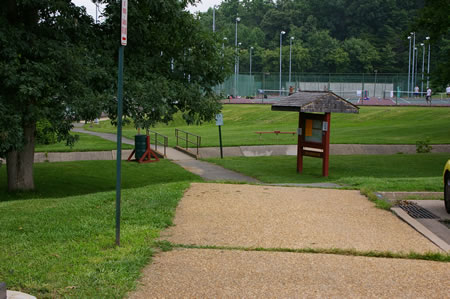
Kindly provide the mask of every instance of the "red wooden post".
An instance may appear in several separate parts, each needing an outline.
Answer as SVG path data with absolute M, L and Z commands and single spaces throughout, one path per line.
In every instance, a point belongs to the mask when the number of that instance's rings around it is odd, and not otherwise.
M 302 173 L 303 165 L 303 138 L 304 134 L 303 125 L 302 126 L 303 121 L 302 112 L 299 112 L 299 123 L 298 128 L 300 129 L 301 133 L 298 137 L 297 157 L 297 171 L 298 173 Z
M 330 137 L 330 127 L 331 113 L 325 113 L 325 117 L 324 120 L 327 124 L 326 131 L 324 132 L 322 141 L 323 147 L 323 166 L 322 168 L 323 176 L 328 177 L 329 171 L 329 157 Z

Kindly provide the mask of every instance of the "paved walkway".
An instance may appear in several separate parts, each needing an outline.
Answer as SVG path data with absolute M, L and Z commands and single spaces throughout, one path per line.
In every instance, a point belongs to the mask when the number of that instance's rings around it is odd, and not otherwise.
M 394 253 L 425 252 L 442 252 L 439 248 L 391 213 L 378 209 L 357 191 L 244 185 L 208 184 L 196 183 L 186 192 L 177 209 L 173 226 L 162 234 L 162 239 L 178 245 L 172 251 L 159 253 L 144 270 L 141 284 L 136 292 L 130 294 L 130 298 L 169 298 L 246 297 L 257 298 L 278 297 L 313 298 L 322 297 L 345 298 L 355 297 L 362 298 L 446 298 L 450 292 L 450 280 L 449 264 L 430 261 L 347 255 L 341 253 L 348 252 L 388 251 Z M 298 252 L 305 249 L 316 250 L 317 253 Z M 321 252 L 334 252 L 339 254 L 326 254 Z

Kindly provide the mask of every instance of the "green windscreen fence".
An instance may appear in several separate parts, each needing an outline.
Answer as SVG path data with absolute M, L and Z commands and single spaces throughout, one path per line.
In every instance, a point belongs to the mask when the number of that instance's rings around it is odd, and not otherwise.
M 400 95 L 403 97 L 408 97 L 408 74 L 344 74 L 334 73 L 330 74 L 316 73 L 291 73 L 291 81 L 288 73 L 282 73 L 280 86 L 280 73 L 242 73 L 237 76 L 233 75 L 226 79 L 224 83 L 215 87 L 216 93 L 226 97 L 230 96 L 251 97 L 257 96 L 263 92 L 268 93 L 288 93 L 290 86 L 295 90 L 330 90 L 346 98 L 359 97 L 363 95 L 371 97 L 386 97 L 386 95 Z M 420 86 L 421 82 L 415 83 Z

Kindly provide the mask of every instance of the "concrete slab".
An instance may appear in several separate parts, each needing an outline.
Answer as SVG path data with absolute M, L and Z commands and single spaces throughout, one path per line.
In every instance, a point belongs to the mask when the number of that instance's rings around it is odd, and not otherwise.
M 431 212 L 442 220 L 449 220 L 450 222 L 450 214 L 447 213 L 445 209 L 445 205 L 444 200 L 410 200 L 410 201 L 415 203 L 426 209 Z M 441 198 L 443 198 L 443 192 L 440 194 L 442 194 Z
M 129 295 L 129 298 L 448 298 L 450 293 L 450 271 L 447 263 L 413 260 L 361 257 L 334 255 L 268 252 L 192 249 L 177 249 L 167 252 L 161 253 L 153 258 L 153 263 L 145 268 L 137 291 Z
M 213 181 L 217 180 L 224 181 L 244 182 L 253 183 L 262 183 L 258 180 L 233 171 L 229 170 L 217 165 L 193 159 L 190 160 L 183 160 L 173 161 L 177 164 L 189 171 L 200 176 L 206 180 Z
M 7 290 L 7 299 L 36 299 L 36 297 L 28 294 L 16 291 Z
M 216 184 L 196 184 L 186 192 L 177 209 L 173 227 L 166 231 L 162 236 L 173 243 L 186 244 L 234 246 L 274 248 L 330 248 L 353 249 L 364 251 L 418 252 L 420 253 L 441 251 L 438 247 L 388 211 L 378 209 L 357 191 L 307 188 Z
M 435 244 L 444 251 L 449 252 L 450 250 L 450 245 L 448 244 L 433 232 L 430 230 L 425 226 L 417 219 L 415 219 L 408 215 L 405 211 L 398 207 L 392 207 L 391 209 L 399 218 L 403 220 L 416 230 Z
M 114 151 L 104 151 L 82 152 L 59 152 L 49 153 L 46 155 L 43 153 L 35 153 L 34 161 L 35 163 L 50 162 L 65 162 L 69 161 L 98 160 L 115 160 L 117 151 L 113 150 Z M 131 154 L 132 150 L 122 150 L 122 160 L 126 160 L 130 154 Z

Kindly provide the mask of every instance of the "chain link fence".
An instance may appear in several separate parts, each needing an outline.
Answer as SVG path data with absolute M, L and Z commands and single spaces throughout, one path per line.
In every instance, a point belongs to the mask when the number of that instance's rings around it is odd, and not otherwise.
M 280 73 L 242 73 L 237 76 L 233 74 L 222 84 L 215 87 L 216 93 L 220 94 L 224 97 L 255 97 L 265 90 L 279 91 L 282 93 L 287 92 L 291 86 L 296 90 L 308 90 L 317 91 L 330 90 L 347 99 L 360 98 L 364 96 L 382 98 L 389 96 L 409 97 L 408 90 L 408 78 L 407 74 L 347 74 L 331 73 L 327 74 L 319 73 L 292 73 L 290 82 L 288 73 L 282 73 L 280 87 Z

